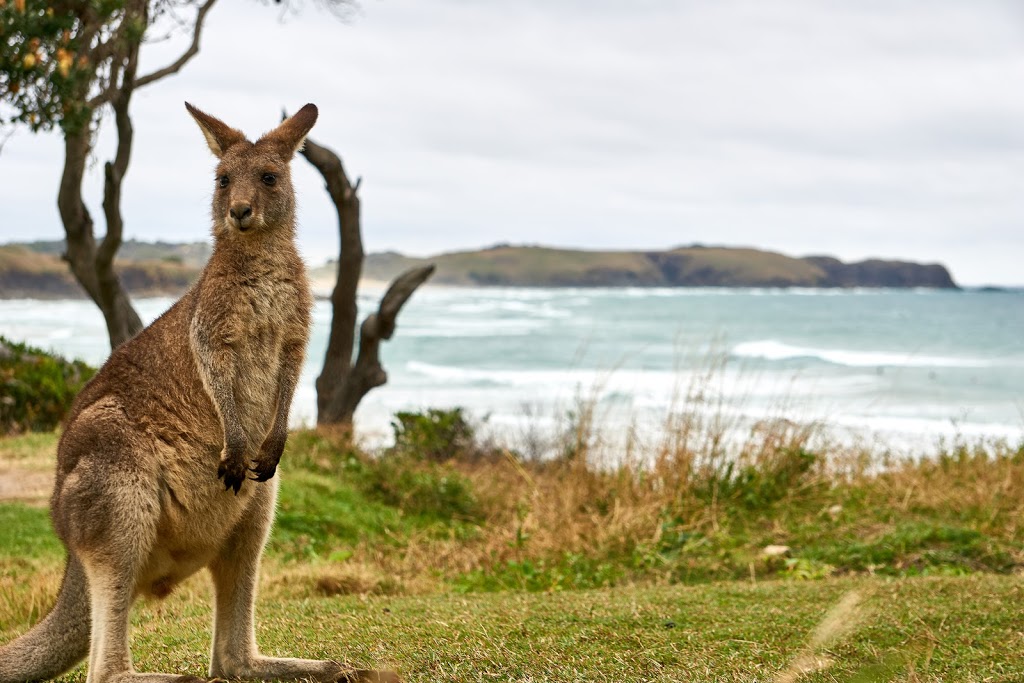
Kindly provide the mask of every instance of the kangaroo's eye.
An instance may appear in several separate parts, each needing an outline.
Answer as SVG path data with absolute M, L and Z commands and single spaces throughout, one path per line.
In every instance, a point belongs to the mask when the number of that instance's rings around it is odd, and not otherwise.
M 265 173 L 262 177 L 262 182 L 268 186 L 272 186 L 276 184 L 277 176 L 271 173 Z
M 224 188 L 228 186 L 229 182 L 229 177 L 226 175 L 221 175 L 218 181 L 219 187 Z

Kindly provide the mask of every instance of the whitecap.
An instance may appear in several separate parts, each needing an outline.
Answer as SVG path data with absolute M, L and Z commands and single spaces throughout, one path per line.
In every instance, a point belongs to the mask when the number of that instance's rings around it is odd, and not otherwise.
M 797 359 L 815 359 L 841 366 L 856 367 L 934 367 L 957 368 L 984 368 L 993 366 L 992 361 L 974 358 L 920 355 L 914 352 L 904 351 L 872 351 L 841 349 L 827 349 L 797 346 L 771 339 L 738 343 L 729 352 L 735 357 L 779 361 Z

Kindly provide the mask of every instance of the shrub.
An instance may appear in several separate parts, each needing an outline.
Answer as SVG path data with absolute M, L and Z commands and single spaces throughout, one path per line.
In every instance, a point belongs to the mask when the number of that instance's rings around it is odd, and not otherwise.
M 76 394 L 95 373 L 95 369 L 80 361 L 69 361 L 41 350 L 8 340 L 0 335 L 0 430 L 7 434 L 29 431 L 50 431 L 57 427 L 68 411 Z
M 425 412 L 396 412 L 392 425 L 395 441 L 393 452 L 435 462 L 443 462 L 468 453 L 474 450 L 475 431 L 463 413 L 462 407 L 447 409 L 430 409 Z
M 729 461 L 703 487 L 702 496 L 709 501 L 714 497 L 733 499 L 749 509 L 762 509 L 780 501 L 802 485 L 818 460 L 816 454 L 802 448 L 784 447 L 752 462 Z
M 371 463 L 364 473 L 364 480 L 367 493 L 383 503 L 397 507 L 407 514 L 419 515 L 445 521 L 456 520 L 475 520 L 480 518 L 479 506 L 470 481 L 447 465 L 431 462 L 423 462 L 400 454 L 390 453 Z

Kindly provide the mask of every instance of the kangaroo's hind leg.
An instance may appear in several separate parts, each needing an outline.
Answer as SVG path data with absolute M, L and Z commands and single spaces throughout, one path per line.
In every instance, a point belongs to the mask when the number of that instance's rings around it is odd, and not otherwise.
M 400 680 L 393 672 L 358 670 L 344 666 L 334 661 L 268 657 L 259 653 L 255 638 L 254 613 L 260 560 L 274 513 L 277 479 L 268 482 L 247 484 L 258 487 L 252 506 L 210 567 L 216 595 L 214 629 L 210 676 L 229 679 L 290 680 L 312 680 L 324 683 L 361 681 L 368 682 L 392 683 Z
M 113 433 L 106 441 L 104 449 L 91 451 L 76 462 L 74 467 L 58 485 L 54 500 L 54 520 L 71 553 L 82 565 L 89 588 L 91 631 L 87 683 L 165 683 L 199 679 L 166 674 L 135 674 L 129 649 L 129 618 L 141 571 L 156 545 L 160 510 L 159 496 L 154 477 L 148 476 L 144 458 L 136 458 L 123 434 Z M 98 442 L 85 440 L 91 446 Z
M 138 673 L 134 670 L 129 649 L 128 628 L 130 611 L 134 598 L 134 573 L 122 564 L 88 560 L 85 564 L 90 587 L 92 615 L 92 638 L 87 679 L 87 683 L 197 683 L 204 680 L 193 676 L 155 673 Z

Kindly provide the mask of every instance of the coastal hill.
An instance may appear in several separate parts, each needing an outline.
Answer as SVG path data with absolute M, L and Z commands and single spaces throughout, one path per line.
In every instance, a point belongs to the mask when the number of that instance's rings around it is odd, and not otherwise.
M 64 250 L 62 242 L 42 242 L 27 244 L 0 245 L 0 298 L 24 298 L 47 299 L 84 298 L 85 292 L 76 281 L 60 255 Z M 205 245 L 174 245 L 128 242 L 114 265 L 126 287 L 133 296 L 175 296 L 184 292 L 197 276 L 209 252 L 196 254 L 196 249 Z M 125 258 L 125 254 L 138 256 Z
M 405 269 L 432 262 L 438 267 L 431 283 L 470 286 L 499 286 L 590 287 L 594 286 L 685 287 L 814 287 L 957 288 L 949 272 L 941 264 L 922 264 L 900 261 L 868 260 L 848 264 L 827 255 L 797 258 L 773 252 L 747 248 L 713 247 L 695 245 L 664 251 L 584 251 L 531 246 L 499 245 L 482 250 L 446 253 L 426 258 L 413 258 L 392 252 L 371 254 L 366 259 L 363 274 L 367 278 L 389 280 Z
M 410 257 L 392 252 L 367 255 L 362 276 L 377 280 L 390 280 L 406 269 L 432 262 L 438 266 L 431 283 L 464 286 L 583 287 L 676 287 L 699 286 L 728 287 L 892 287 L 957 288 L 949 272 L 943 265 L 879 260 L 845 263 L 828 256 L 796 258 L 773 252 L 747 248 L 691 246 L 664 251 L 584 251 L 531 246 L 499 245 L 481 250 L 446 253 L 427 258 Z M 119 253 L 116 267 L 129 292 L 136 296 L 179 295 L 193 282 L 210 253 L 206 243 L 179 244 L 126 241 Z M 0 245 L 0 298 L 78 298 L 85 296 L 60 257 L 64 247 L 61 241 Z M 334 264 L 313 270 L 314 279 L 333 282 Z

